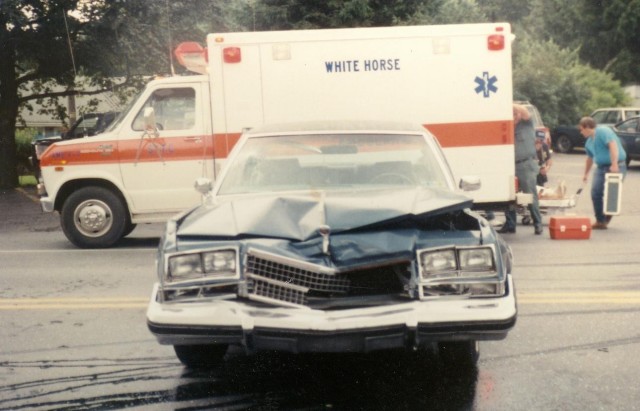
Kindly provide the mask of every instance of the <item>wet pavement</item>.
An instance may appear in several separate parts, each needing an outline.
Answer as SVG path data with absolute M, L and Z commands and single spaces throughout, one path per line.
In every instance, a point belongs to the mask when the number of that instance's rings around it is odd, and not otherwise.
M 46 232 L 60 230 L 59 214 L 55 213 L 44 213 L 41 209 L 35 187 L 31 186 L 27 186 L 10 190 L 0 188 L 0 232 L 27 231 Z

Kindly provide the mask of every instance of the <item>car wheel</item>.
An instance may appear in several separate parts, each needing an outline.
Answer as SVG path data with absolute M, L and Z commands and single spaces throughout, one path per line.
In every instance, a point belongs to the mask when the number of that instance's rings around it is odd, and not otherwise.
M 470 368 L 475 367 L 479 358 L 479 343 L 473 339 L 469 341 L 453 341 L 440 343 L 438 346 L 439 355 L 443 363 L 447 368 L 451 367 L 458 368 Z
M 174 345 L 174 350 L 178 358 L 182 364 L 189 368 L 214 368 L 221 365 L 228 348 L 228 345 L 222 344 L 211 344 L 209 345 Z
M 556 149 L 561 153 L 570 153 L 573 149 L 573 144 L 569 136 L 562 134 L 556 138 Z
M 61 210 L 61 224 L 63 231 L 69 240 L 75 245 L 82 248 L 99 248 L 110 247 L 120 239 L 125 231 L 127 219 L 126 206 L 121 198 L 109 189 L 101 187 L 84 187 L 71 194 L 64 203 Z

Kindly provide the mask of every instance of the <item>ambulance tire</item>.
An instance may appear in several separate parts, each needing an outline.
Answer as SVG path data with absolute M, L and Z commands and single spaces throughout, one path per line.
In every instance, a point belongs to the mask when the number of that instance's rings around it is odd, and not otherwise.
M 128 217 L 127 222 L 127 224 L 126 222 L 124 233 L 123 231 L 122 238 L 123 238 L 129 235 L 137 226 L 137 224 L 132 223 Z
M 64 233 L 71 243 L 81 248 L 105 248 L 113 245 L 122 238 L 127 226 L 127 211 L 124 201 L 110 189 L 96 186 L 88 186 L 73 192 L 64 203 L 61 210 L 61 225 Z

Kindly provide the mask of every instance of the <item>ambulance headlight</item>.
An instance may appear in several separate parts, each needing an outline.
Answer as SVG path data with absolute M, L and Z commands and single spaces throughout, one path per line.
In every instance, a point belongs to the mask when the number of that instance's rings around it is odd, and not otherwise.
M 238 277 L 238 263 L 237 258 L 238 252 L 234 249 L 220 249 L 169 255 L 167 258 L 165 281 L 172 282 L 203 279 L 230 279 Z

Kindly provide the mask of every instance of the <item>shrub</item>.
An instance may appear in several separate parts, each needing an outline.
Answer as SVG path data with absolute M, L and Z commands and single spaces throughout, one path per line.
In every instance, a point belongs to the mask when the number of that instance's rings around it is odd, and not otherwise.
M 33 173 L 33 168 L 29 158 L 31 155 L 31 143 L 37 134 L 37 130 L 30 128 L 26 128 L 24 129 L 18 129 L 15 136 L 17 149 L 17 159 L 18 175 L 25 175 Z

